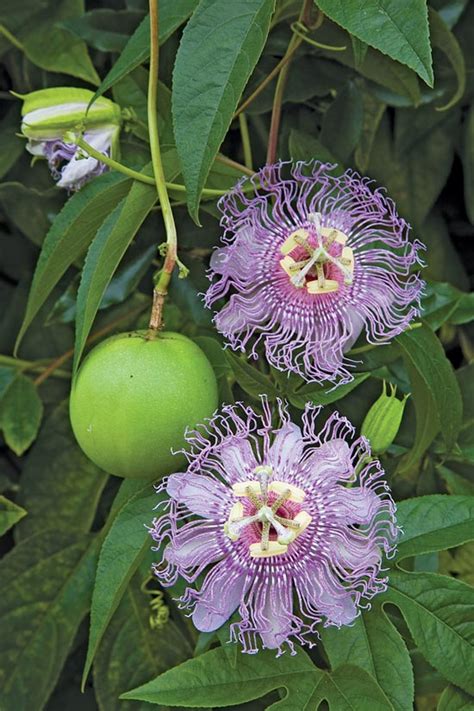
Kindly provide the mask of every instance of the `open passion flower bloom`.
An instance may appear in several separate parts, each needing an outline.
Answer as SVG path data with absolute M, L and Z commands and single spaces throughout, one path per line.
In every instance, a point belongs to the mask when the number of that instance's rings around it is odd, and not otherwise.
M 150 531 L 161 557 L 153 570 L 163 586 L 173 585 L 180 575 L 189 583 L 199 582 L 199 589 L 188 586 L 180 600 L 183 607 L 191 609 L 194 625 L 201 631 L 215 631 L 237 610 L 241 619 L 230 626 L 231 640 L 240 642 L 244 652 L 255 653 L 261 645 L 281 652 L 285 641 L 293 652 L 295 641 L 312 645 L 307 638 L 320 624 L 341 626 L 352 622 L 371 597 L 386 589 L 386 578 L 380 576 L 383 555 L 393 552 L 398 531 L 395 520 L 395 507 L 378 460 L 370 460 L 370 448 L 364 437 L 352 441 L 354 427 L 337 413 L 332 415 L 318 434 L 315 420 L 321 409 L 307 404 L 300 427 L 290 421 L 286 406 L 278 401 L 278 411 L 273 414 L 266 400 L 262 398 L 263 416 L 243 404 L 226 407 L 198 431 L 188 433 L 187 471 L 170 475 L 157 489 L 162 498 Z
M 81 134 L 84 140 L 102 154 L 111 157 L 117 152 L 121 121 L 121 108 L 105 97 L 99 97 L 87 110 L 94 93 L 88 90 L 68 87 L 56 87 L 32 92 L 19 98 L 23 99 L 21 132 L 28 139 L 27 150 L 33 155 L 47 159 L 52 175 L 57 181 L 57 186 L 71 190 L 77 190 L 95 176 L 104 172 L 108 167 L 95 158 L 87 156 L 74 142 L 75 133 Z
M 370 190 L 370 181 L 349 170 L 339 177 L 332 175 L 333 165 L 313 162 L 292 164 L 282 163 L 266 166 L 252 177 L 244 179 L 220 201 L 225 246 L 214 251 L 210 265 L 212 283 L 204 299 L 208 307 L 227 295 L 228 302 L 215 317 L 215 324 L 233 349 L 247 350 L 256 358 L 258 345 L 263 342 L 267 359 L 276 369 L 295 372 L 308 381 L 349 382 L 352 378 L 347 366 L 354 362 L 344 357 L 364 328 L 369 343 L 386 342 L 404 330 L 412 319 L 419 314 L 419 300 L 423 283 L 416 274 L 409 274 L 414 264 L 421 264 L 418 254 L 423 244 L 408 241 L 409 225 L 397 215 L 395 204 L 380 190 Z

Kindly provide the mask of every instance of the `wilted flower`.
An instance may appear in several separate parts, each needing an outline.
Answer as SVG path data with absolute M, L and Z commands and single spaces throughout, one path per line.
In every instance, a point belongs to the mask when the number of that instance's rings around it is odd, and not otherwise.
M 225 245 L 213 253 L 210 265 L 211 278 L 217 277 L 206 294 L 207 307 L 229 294 L 228 302 L 215 317 L 215 324 L 233 349 L 245 350 L 250 345 L 250 355 L 256 358 L 258 345 L 263 342 L 267 359 L 276 369 L 295 372 L 307 380 L 347 382 L 352 379 L 347 366 L 352 363 L 344 357 L 364 328 L 370 343 L 386 342 L 404 330 L 412 319 L 419 314 L 419 300 L 423 282 L 409 270 L 420 261 L 418 255 L 422 243 L 408 241 L 409 225 L 397 215 L 394 203 L 380 189 L 372 191 L 368 180 L 349 170 L 339 177 L 330 174 L 335 166 L 314 162 L 290 164 L 280 163 L 265 167 L 250 179 L 244 178 L 220 203 Z
M 37 91 L 21 96 L 23 100 L 21 133 L 28 139 L 27 149 L 32 155 L 46 158 L 53 176 L 57 181 L 58 186 L 72 190 L 76 190 L 93 177 L 107 170 L 105 164 L 92 157 L 87 157 L 84 153 L 74 142 L 74 134 L 82 136 L 86 142 L 102 154 L 112 157 L 117 150 L 121 119 L 121 108 L 105 97 L 99 97 L 87 111 L 93 92 L 83 89 L 64 87 L 57 87 Z
M 231 638 L 240 642 L 245 652 L 256 653 L 260 639 L 264 647 L 281 650 L 286 641 L 293 651 L 295 641 L 312 645 L 306 635 L 316 632 L 319 624 L 340 626 L 353 622 L 365 600 L 386 589 L 386 578 L 379 577 L 383 555 L 392 553 L 396 537 L 395 508 L 378 461 L 370 459 L 369 445 L 363 437 L 350 444 L 354 429 L 340 414 L 332 414 L 318 435 L 315 420 L 321 409 L 307 404 L 302 420 L 302 429 L 290 421 L 285 406 L 279 401 L 276 427 L 267 401 L 262 398 L 263 416 L 243 405 L 227 406 L 204 427 L 188 435 L 187 471 L 170 475 L 156 490 L 165 498 L 156 507 L 160 512 L 150 530 L 162 558 L 153 570 L 163 585 L 174 585 L 179 575 L 189 582 L 202 581 L 199 590 L 189 586 L 180 600 L 183 606 L 192 609 L 193 624 L 201 631 L 215 631 L 237 610 L 241 619 L 231 625 Z

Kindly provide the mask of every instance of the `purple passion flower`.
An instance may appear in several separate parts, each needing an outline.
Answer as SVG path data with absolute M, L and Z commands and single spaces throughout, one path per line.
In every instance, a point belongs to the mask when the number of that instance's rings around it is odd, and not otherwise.
M 21 132 L 28 140 L 26 148 L 32 155 L 46 159 L 52 175 L 58 186 L 72 191 L 80 189 L 84 184 L 107 169 L 106 165 L 95 158 L 89 156 L 74 143 L 75 134 L 80 134 L 84 140 L 99 152 L 111 158 L 117 153 L 121 121 L 121 108 L 105 97 L 99 97 L 93 104 L 88 106 L 94 95 L 90 90 L 66 87 L 56 87 L 33 92 L 21 97 L 23 101 Z
M 348 368 L 352 362 L 343 356 L 353 345 L 364 328 L 369 342 L 375 344 L 385 342 L 402 332 L 419 312 L 419 301 L 423 283 L 416 274 L 409 274 L 413 265 L 421 264 L 418 254 L 423 244 L 408 241 L 409 225 L 397 215 L 394 203 L 379 189 L 372 192 L 369 180 L 350 170 L 338 178 L 330 173 L 335 166 L 314 161 L 309 163 L 267 165 L 252 177 L 243 179 L 220 202 L 225 246 L 216 249 L 211 257 L 210 274 L 213 281 L 204 299 L 208 307 L 227 296 L 227 302 L 215 317 L 215 324 L 233 349 L 250 350 L 250 355 L 256 359 L 258 344 L 263 343 L 267 360 L 278 370 L 295 372 L 308 381 L 349 382 L 352 378 Z
M 386 578 L 379 577 L 383 556 L 393 552 L 398 531 L 395 520 L 395 508 L 379 462 L 370 458 L 370 448 L 365 437 L 352 442 L 354 427 L 337 413 L 332 415 L 318 434 L 315 420 L 321 409 L 308 404 L 302 418 L 302 428 L 291 422 L 285 405 L 280 402 L 274 414 L 263 397 L 263 416 L 243 404 L 226 407 L 203 427 L 188 434 L 187 471 L 168 476 L 156 490 L 165 498 L 155 507 L 159 512 L 149 529 L 161 557 L 153 571 L 164 586 L 174 585 L 179 576 L 199 586 L 187 587 L 179 603 L 190 610 L 196 629 L 209 632 L 221 627 L 236 610 L 241 619 L 230 626 L 231 640 L 240 642 L 244 652 L 256 653 L 260 645 L 281 652 L 285 642 L 294 652 L 294 641 L 311 645 L 308 635 L 317 632 L 318 625 L 348 625 L 358 616 L 360 607 L 371 607 L 367 600 L 386 589 Z

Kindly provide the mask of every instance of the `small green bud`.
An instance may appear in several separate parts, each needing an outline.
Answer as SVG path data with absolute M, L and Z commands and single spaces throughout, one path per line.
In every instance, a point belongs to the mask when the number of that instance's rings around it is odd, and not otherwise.
M 390 384 L 391 391 L 388 395 L 386 382 L 384 380 L 383 387 L 383 392 L 366 414 L 361 430 L 361 434 L 369 440 L 372 452 L 378 454 L 385 452 L 394 440 L 398 432 L 402 419 L 408 394 L 402 400 L 396 399 L 396 386 Z

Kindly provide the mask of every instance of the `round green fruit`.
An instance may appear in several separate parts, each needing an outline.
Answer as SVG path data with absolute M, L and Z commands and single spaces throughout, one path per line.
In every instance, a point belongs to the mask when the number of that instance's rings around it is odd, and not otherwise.
M 183 464 L 183 456 L 172 456 L 171 450 L 178 451 L 185 445 L 184 434 L 187 427 L 193 427 L 212 415 L 217 406 L 217 385 L 213 369 L 201 349 L 189 339 L 177 333 L 161 332 L 154 338 L 150 339 L 146 330 L 115 335 L 101 343 L 88 354 L 79 370 L 72 389 L 70 401 L 70 416 L 73 430 L 80 447 L 94 463 L 109 473 L 128 478 L 152 480 L 179 469 Z

